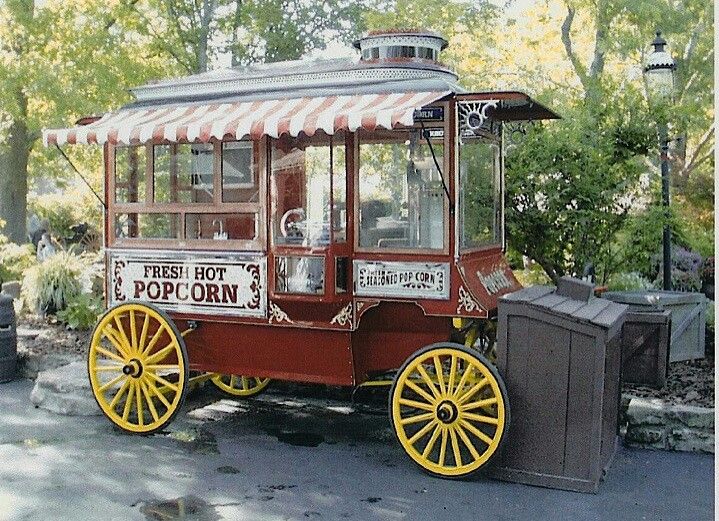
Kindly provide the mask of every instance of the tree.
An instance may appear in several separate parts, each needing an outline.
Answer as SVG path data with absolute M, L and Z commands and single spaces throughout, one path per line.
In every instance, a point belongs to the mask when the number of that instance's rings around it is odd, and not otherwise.
M 27 196 L 31 161 L 49 166 L 53 164 L 48 153 L 37 149 L 41 128 L 53 125 L 64 125 L 83 115 L 102 113 L 127 101 L 127 86 L 145 82 L 148 78 L 164 75 L 167 66 L 144 52 L 142 42 L 136 33 L 120 28 L 137 0 L 128 0 L 110 5 L 99 0 L 70 1 L 46 3 L 39 7 L 31 0 L 6 1 L 0 9 L 0 117 L 4 123 L 0 132 L 0 219 L 6 220 L 5 233 L 15 242 L 26 242 Z M 51 175 L 53 168 L 39 172 L 44 176 Z

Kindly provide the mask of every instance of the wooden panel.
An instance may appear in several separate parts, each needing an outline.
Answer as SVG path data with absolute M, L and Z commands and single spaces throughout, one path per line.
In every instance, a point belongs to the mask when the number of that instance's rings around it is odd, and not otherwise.
M 599 416 L 601 404 L 601 397 L 597 394 L 602 390 L 595 387 L 597 369 L 595 362 L 597 345 L 594 337 L 577 333 L 571 333 L 571 358 L 569 366 L 568 393 L 566 428 L 564 474 L 583 479 L 589 479 L 591 475 L 591 462 L 597 459 L 599 451 Z
M 602 420 L 602 436 L 601 459 L 602 466 L 608 465 L 614 454 L 618 432 L 618 417 L 620 402 L 621 341 L 621 336 L 617 336 L 606 345 L 603 387 Z

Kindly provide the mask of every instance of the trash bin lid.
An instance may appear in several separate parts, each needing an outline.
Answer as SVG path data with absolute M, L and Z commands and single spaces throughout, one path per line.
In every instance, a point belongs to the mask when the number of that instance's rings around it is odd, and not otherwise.
M 605 292 L 602 297 L 610 300 L 616 302 L 641 306 L 651 306 L 657 308 L 667 305 L 690 303 L 703 302 L 705 298 L 704 294 L 698 293 L 658 290 L 640 290 L 636 291 L 617 291 Z
M 502 296 L 499 302 L 523 303 L 552 315 L 558 315 L 573 320 L 598 326 L 605 329 L 609 329 L 624 322 L 623 321 L 629 306 L 606 299 L 595 297 L 593 293 L 593 285 L 583 281 L 569 277 L 563 277 L 559 282 L 559 286 L 533 286 Z

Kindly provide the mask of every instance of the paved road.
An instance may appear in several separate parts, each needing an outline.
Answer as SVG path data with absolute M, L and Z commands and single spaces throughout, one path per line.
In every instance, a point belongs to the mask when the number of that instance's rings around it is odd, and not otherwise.
M 103 417 L 70 418 L 35 409 L 28 402 L 32 382 L 20 381 L 0 386 L 0 520 L 128 520 L 132 519 L 259 520 L 309 519 L 324 520 L 422 520 L 426 519 L 481 520 L 713 520 L 714 463 L 713 456 L 621 449 L 598 495 L 579 494 L 498 482 L 481 477 L 471 482 L 441 480 L 424 475 L 404 456 L 392 438 L 385 415 L 368 407 L 348 408 L 349 403 L 314 397 L 289 396 L 276 389 L 251 402 L 234 403 L 207 389 L 195 392 L 166 434 L 149 437 L 128 436 L 115 431 Z

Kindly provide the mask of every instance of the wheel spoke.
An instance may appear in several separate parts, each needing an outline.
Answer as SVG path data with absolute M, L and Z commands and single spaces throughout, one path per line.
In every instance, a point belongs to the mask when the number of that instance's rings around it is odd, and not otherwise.
M 125 360 L 119 356 L 114 353 L 110 352 L 99 346 L 95 347 L 96 352 L 102 354 L 111 359 L 121 363 L 124 367 L 125 361 Z
M 449 428 L 449 432 L 455 461 L 455 466 L 460 467 L 463 465 L 459 446 L 456 433 L 454 429 Z
M 139 426 L 144 426 L 144 413 L 140 385 L 140 381 L 135 383 L 136 390 L 135 394 L 136 398 L 136 404 L 137 408 L 138 422 Z
M 152 337 L 150 341 L 143 351 L 139 355 L 144 356 L 150 353 L 162 335 L 165 329 L 164 323 L 158 329 Z
M 150 371 L 147 371 L 146 374 L 148 375 L 162 385 L 162 386 L 172 390 L 177 393 L 179 390 L 178 386 L 172 383 Z
M 440 466 L 444 466 L 445 462 L 447 445 L 448 439 L 448 429 L 443 427 L 442 434 L 438 464 Z
M 423 398 L 430 404 L 435 404 L 436 398 L 432 396 L 422 389 L 417 385 L 413 382 L 407 380 L 407 386 L 418 394 Z
M 247 377 L 243 376 L 241 376 L 242 389 L 246 391 L 249 390 L 249 383 Z
M 431 452 L 440 434 L 443 429 L 439 424 L 436 424 L 433 432 L 428 442 L 423 451 L 422 456 L 425 458 L 427 458 Z
M 417 370 L 422 378 L 430 389 L 435 398 L 439 399 L 441 396 L 434 383 L 429 376 L 421 363 L 417 365 Z
M 458 402 L 460 405 L 466 402 L 480 390 L 484 387 L 489 384 L 489 378 L 483 378 L 467 392 L 463 394 L 458 398 Z
M 465 386 L 470 375 L 473 370 L 473 366 L 468 364 L 468 365 L 464 371 L 456 388 L 453 395 L 455 399 L 461 393 Z
M 400 398 L 398 401 L 399 404 L 418 409 L 429 411 L 434 411 L 434 406 L 428 403 L 420 402 L 403 398 Z
M 434 418 L 434 412 L 428 412 L 424 413 L 407 417 L 400 420 L 400 425 L 408 425 L 425 421 L 428 421 Z
M 117 384 L 127 376 L 125 374 L 121 374 L 119 375 L 108 382 L 104 384 L 100 387 L 97 390 L 98 393 L 103 393 L 103 392 Z
M 109 405 L 110 409 L 114 409 L 116 407 L 120 400 L 127 390 L 130 384 L 130 377 L 127 377 L 125 381 L 112 400 Z
M 122 364 L 105 364 L 97 366 L 94 369 L 95 372 L 107 372 L 122 371 L 123 367 L 124 367 L 124 363 Z
M 469 431 L 478 438 L 489 446 L 492 444 L 492 438 L 487 435 L 483 432 L 475 427 L 475 426 L 464 420 L 460 420 L 460 424 L 461 424 L 463 428 Z
M 462 441 L 467 448 L 470 452 L 475 461 L 481 457 L 472 443 L 464 430 L 460 425 L 456 425 L 455 427 Z
M 438 381 L 440 394 L 442 396 L 446 396 L 446 393 L 444 379 L 443 370 L 439 356 L 435 355 L 433 358 L 435 370 L 437 374 Z
M 152 381 L 146 380 L 147 388 L 154 393 L 166 407 L 169 411 L 171 409 L 171 405 L 169 401 L 165 397 L 160 390 L 159 391 Z
M 490 417 L 490 416 L 474 414 L 474 413 L 463 412 L 462 417 L 468 420 L 472 420 L 478 422 L 494 425 L 498 425 L 499 420 L 495 417 Z
M 130 322 L 131 344 L 131 348 L 133 352 L 138 352 L 137 340 L 136 321 L 135 313 L 132 309 L 129 311 L 130 317 Z
M 424 436 L 437 424 L 437 420 L 432 420 L 414 434 L 408 441 L 411 446 Z
M 145 344 L 147 340 L 147 336 L 149 328 L 150 318 L 149 313 L 145 312 L 145 316 L 141 333 L 138 346 L 137 347 L 137 352 L 141 354 L 144 353 Z
M 467 411 L 479 408 L 482 408 L 499 403 L 496 397 L 492 397 L 488 398 L 474 402 L 467 403 L 460 406 L 460 411 Z
M 135 388 L 135 382 L 131 380 L 129 388 L 128 396 L 126 400 L 122 416 L 122 420 L 126 422 L 128 419 L 132 404 Z
M 450 371 L 448 379 L 447 388 L 446 392 L 448 396 L 452 396 L 453 392 L 453 388 L 456 376 L 456 371 L 457 359 L 456 355 L 453 354 L 451 357 L 450 367 Z
M 115 348 L 120 355 L 125 359 L 129 359 L 129 355 L 121 344 L 123 342 L 117 336 L 116 331 L 109 325 L 102 330 L 105 336 Z
M 131 352 L 132 348 L 128 339 L 121 322 L 119 313 L 114 316 L 114 321 L 117 327 L 118 332 L 122 341 L 123 347 L 129 347 Z
M 229 387 L 233 389 L 235 388 L 236 378 L 236 376 L 234 375 L 230 375 L 230 380 Z
M 144 364 L 152 364 L 159 361 L 163 360 L 168 354 L 172 352 L 175 348 L 174 342 L 172 342 L 166 346 L 153 354 L 149 356 L 144 360 Z
M 157 412 L 146 385 L 144 381 L 140 381 L 140 388 L 142 391 L 148 406 L 148 408 L 155 422 L 159 422 L 159 416 Z

